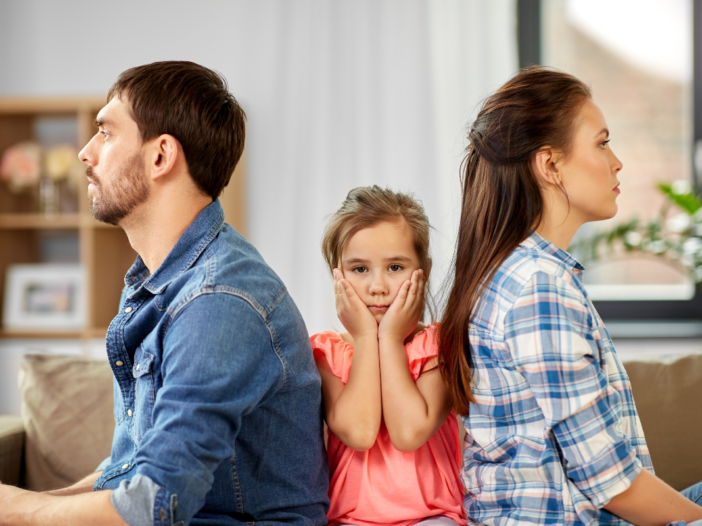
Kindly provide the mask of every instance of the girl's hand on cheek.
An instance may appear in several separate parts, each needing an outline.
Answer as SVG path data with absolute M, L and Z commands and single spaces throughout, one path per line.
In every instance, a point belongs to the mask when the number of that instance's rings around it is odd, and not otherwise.
M 424 274 L 422 270 L 415 270 L 410 279 L 402 285 L 395 299 L 380 322 L 378 330 L 378 337 L 398 340 L 402 342 L 413 332 L 421 316 L 424 303 Z
M 339 269 L 334 269 L 334 287 L 336 303 L 337 316 L 354 340 L 370 337 L 377 338 L 378 332 L 378 324 L 366 305 L 358 296 L 354 288 L 348 281 L 343 278 L 343 275 Z

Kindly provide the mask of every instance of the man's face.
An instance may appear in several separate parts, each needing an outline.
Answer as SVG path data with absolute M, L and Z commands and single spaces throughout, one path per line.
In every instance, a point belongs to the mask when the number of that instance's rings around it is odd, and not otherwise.
M 145 171 L 145 162 L 140 134 L 136 123 L 130 114 L 128 101 L 114 97 L 98 114 L 96 121 L 99 130 L 79 154 L 80 160 L 87 164 L 86 175 L 89 181 L 88 194 L 91 211 L 97 220 L 115 225 L 131 213 L 134 208 L 146 201 L 149 195 L 149 186 Z

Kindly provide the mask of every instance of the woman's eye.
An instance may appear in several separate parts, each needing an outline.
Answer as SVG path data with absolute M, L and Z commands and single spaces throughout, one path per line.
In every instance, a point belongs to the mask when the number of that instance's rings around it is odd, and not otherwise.
M 402 271 L 402 266 L 397 264 L 389 266 L 389 270 L 392 272 L 399 272 L 401 269 Z
M 610 141 L 609 139 L 605 141 L 604 140 L 601 144 L 600 142 L 600 147 L 603 149 L 605 149 L 607 145 Z
M 362 266 L 358 266 L 360 267 L 354 267 L 352 270 L 352 272 L 359 273 L 363 273 L 367 272 L 367 268 Z

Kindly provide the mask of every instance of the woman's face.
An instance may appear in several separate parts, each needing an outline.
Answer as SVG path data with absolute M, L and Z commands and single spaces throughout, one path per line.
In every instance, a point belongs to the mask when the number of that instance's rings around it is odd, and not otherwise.
M 344 248 L 341 258 L 341 269 L 345 278 L 353 287 L 358 295 L 379 323 L 397 295 L 404 281 L 411 279 L 412 273 L 420 268 L 419 260 L 414 247 L 413 231 L 407 222 L 403 219 L 398 221 L 384 221 L 370 227 L 359 230 L 351 237 Z
M 569 215 L 573 214 L 582 223 L 612 218 L 618 210 L 616 199 L 620 193 L 617 175 L 622 168 L 622 164 L 614 154 L 609 145 L 609 131 L 601 110 L 590 98 L 582 106 L 574 123 L 575 127 L 571 152 L 560 164 L 561 181 L 569 199 L 570 206 Z

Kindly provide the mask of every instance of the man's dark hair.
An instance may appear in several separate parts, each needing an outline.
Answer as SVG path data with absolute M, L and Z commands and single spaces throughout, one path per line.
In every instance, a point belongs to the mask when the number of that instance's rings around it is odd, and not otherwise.
M 107 98 L 108 102 L 114 97 L 125 98 L 130 102 L 132 115 L 138 127 L 143 141 L 148 141 L 163 134 L 169 134 L 176 138 L 182 146 L 190 174 L 198 188 L 213 198 L 217 198 L 229 182 L 235 167 L 243 152 L 245 139 L 245 113 L 230 92 L 225 79 L 216 72 L 194 63 L 185 61 L 164 61 L 131 68 L 123 72 L 109 90 Z

